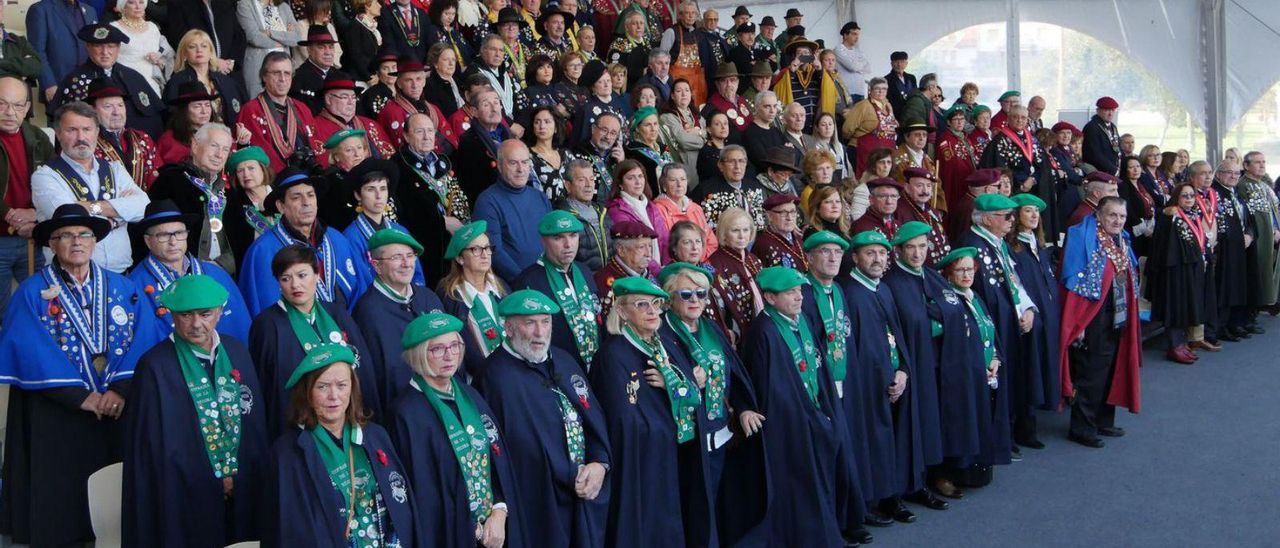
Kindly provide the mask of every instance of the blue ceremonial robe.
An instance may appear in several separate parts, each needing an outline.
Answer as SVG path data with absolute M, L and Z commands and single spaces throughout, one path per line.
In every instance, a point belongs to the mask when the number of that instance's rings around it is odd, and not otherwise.
M 499 428 L 505 435 L 514 474 L 515 489 L 521 496 L 521 519 L 529 539 L 537 539 L 540 545 L 579 548 L 604 547 L 610 496 L 608 473 L 596 499 L 589 501 L 579 498 L 574 490 L 579 467 L 570 460 L 559 398 L 552 388 L 558 388 L 570 402 L 581 421 L 584 439 L 584 465 L 592 463 L 611 464 L 605 419 L 581 367 L 569 352 L 553 347 L 546 362 L 534 365 L 514 354 L 504 344 L 487 358 L 483 376 L 476 379 L 476 385 L 491 407 Z
M 999 250 L 971 229 L 963 233 L 953 248 L 966 247 L 976 247 L 978 252 L 975 262 L 974 280 L 972 290 L 987 307 L 987 311 L 996 328 L 997 352 L 1003 362 L 998 373 L 998 391 L 997 399 L 1002 402 L 1007 414 L 1012 416 L 1017 408 L 1012 406 L 1012 393 L 1023 364 L 1019 363 L 1021 334 L 1017 310 L 1005 278 L 1006 274 L 999 258 Z M 1012 423 L 993 432 L 994 441 L 1009 440 L 1009 445 L 1012 450 Z
M 204 274 L 213 278 L 228 291 L 229 296 L 218 324 L 218 333 L 235 338 L 242 343 L 248 340 L 249 329 L 252 319 L 238 288 L 230 276 L 222 268 L 211 262 L 190 258 L 192 262 L 187 274 Z M 154 260 L 154 256 L 149 256 L 128 272 L 128 277 L 141 289 L 146 298 L 142 300 L 143 307 L 157 318 L 153 324 L 157 332 L 155 340 L 167 338 L 173 331 L 173 319 L 170 313 L 156 314 L 159 305 L 157 299 L 172 280 L 175 274 L 162 264 Z
M 462 367 L 468 382 L 482 375 L 486 359 L 478 330 L 475 323 L 470 316 L 470 307 L 460 297 L 445 295 L 437 289 L 437 295 L 441 301 L 445 312 L 461 320 L 465 326 L 461 333 L 465 347 L 465 352 Z M 494 299 L 494 304 L 496 308 L 498 299 Z
M 405 470 L 412 489 L 420 544 L 434 548 L 476 548 L 474 523 L 469 507 L 469 499 L 464 477 L 440 415 L 417 388 L 411 385 L 395 402 L 389 424 L 389 429 L 396 448 L 404 458 Z M 490 442 L 490 479 L 494 502 L 507 502 L 509 509 L 506 525 L 506 547 L 515 548 L 538 545 L 526 543 L 521 513 L 525 508 L 517 498 L 509 451 L 494 420 L 495 415 L 479 392 L 465 383 L 457 383 L 459 387 L 470 397 L 480 415 Z M 453 400 L 442 400 L 456 415 L 457 407 Z
M 849 436 L 854 439 L 866 439 L 870 476 L 864 484 L 862 494 L 870 501 L 911 493 L 924 487 L 924 463 L 921 449 L 920 430 L 913 399 L 916 378 L 913 374 L 911 355 L 906 346 L 893 295 L 888 288 L 870 289 L 851 274 L 839 277 L 843 289 L 851 325 L 850 348 L 856 343 L 857 365 L 849 367 L 846 381 L 853 376 L 860 377 L 854 385 L 846 384 L 843 401 L 850 428 Z M 890 337 L 894 339 L 900 357 L 897 369 L 908 373 L 907 388 L 897 402 L 890 403 L 887 390 L 894 380 L 895 372 L 890 357 Z M 860 393 L 849 392 L 855 386 L 860 389 Z
M 563 312 L 560 311 L 552 315 L 552 345 L 563 350 L 576 359 L 580 367 L 585 371 L 589 365 L 582 359 L 573 334 Z M 512 284 L 512 290 L 527 289 L 534 289 L 554 300 L 556 299 L 551 290 L 545 267 L 540 262 L 544 259 L 539 260 L 521 272 Z M 599 326 L 597 336 L 601 337 L 606 334 L 603 327 L 597 287 L 592 273 L 580 264 L 574 262 L 573 267 L 581 270 L 587 288 L 576 288 L 580 298 L 587 297 L 594 304 L 597 321 Z
M 288 416 L 289 394 L 285 386 L 293 372 L 306 356 L 306 351 L 293 330 L 286 311 L 281 303 L 266 309 L 255 318 L 250 330 L 249 347 L 257 372 L 265 402 L 266 419 L 269 436 L 274 438 L 292 429 Z M 365 357 L 370 354 L 359 329 L 344 309 L 335 304 L 316 301 L 315 306 L 323 306 L 343 332 L 346 344 L 351 346 L 356 355 L 355 373 L 360 385 L 364 409 L 374 417 L 381 417 L 383 409 L 378 398 L 377 363 Z
M 895 261 L 881 280 L 892 293 L 901 325 L 903 338 L 900 344 L 908 348 L 913 359 L 912 377 L 908 381 L 919 419 L 921 450 L 925 465 L 930 466 L 939 464 L 943 459 L 940 426 L 938 372 L 941 356 L 935 353 L 931 321 L 937 321 L 941 319 L 938 301 L 945 301 L 944 291 L 948 291 L 949 284 L 935 271 L 927 267 L 923 268 L 920 275 L 911 274 Z
M 137 367 L 125 416 L 126 440 L 124 451 L 123 507 L 131 510 L 124 513 L 123 538 L 124 546 L 181 546 L 219 548 L 236 542 L 260 539 L 263 485 L 266 479 L 268 441 L 262 395 L 249 353 L 241 341 L 224 337 L 221 344 L 239 378 L 240 434 L 232 498 L 224 498 L 223 479 L 214 476 L 195 409 L 172 340 L 164 340 L 142 356 Z
M 370 283 L 375 279 L 376 275 L 369 260 L 367 241 L 377 229 L 388 228 L 407 234 L 408 230 L 400 224 L 386 218 L 382 226 L 373 226 L 364 215 L 358 215 L 355 220 L 342 231 L 350 247 L 352 254 L 356 259 L 357 268 L 364 270 L 363 274 Z M 415 285 L 423 286 L 427 285 L 421 261 L 415 259 L 415 271 L 411 283 Z
M 611 483 L 610 509 L 605 545 L 616 548 L 639 547 L 693 547 L 718 546 L 713 499 L 710 489 L 706 447 L 703 441 L 707 432 L 704 422 L 705 412 L 701 403 L 696 411 L 697 425 L 694 440 L 677 444 L 676 427 L 666 390 L 648 386 L 643 377 L 649 358 L 621 335 L 604 337 L 589 373 L 591 384 L 603 409 L 609 431 L 612 468 L 607 478 Z M 681 352 L 673 352 L 675 341 L 662 340 L 673 363 L 689 379 L 693 379 L 692 366 Z
M 394 301 L 375 284 L 357 302 L 352 318 L 359 328 L 368 349 L 367 362 L 375 365 L 374 371 L 379 373 L 376 383 L 379 408 L 389 410 L 401 393 L 407 391 L 413 372 L 401 357 L 402 351 L 401 338 L 407 324 L 418 316 L 431 312 L 442 311 L 443 307 L 436 295 L 422 286 L 413 285 L 409 302 L 404 304 Z
M 347 548 L 348 544 L 344 534 L 347 525 L 340 515 L 340 509 L 346 505 L 344 497 L 336 488 L 320 456 L 312 432 L 294 427 L 274 442 L 271 453 L 266 505 L 268 509 L 262 547 L 282 547 Z M 370 422 L 362 427 L 353 440 L 365 453 L 374 471 L 381 503 L 388 511 L 384 529 L 393 531 L 405 548 L 426 548 L 433 545 L 421 538 L 417 531 L 415 502 L 406 478 L 406 470 L 382 427 Z
M 1060 333 L 1060 287 L 1047 249 L 1037 243 L 1036 253 L 1032 252 L 1024 242 L 1023 249 L 1012 253 L 1018 275 L 1038 309 L 1031 332 L 1021 335 L 1019 346 L 1022 378 L 1013 395 L 1015 409 L 1030 407 L 1039 407 L 1043 409 L 1056 409 L 1060 399 L 1060 366 L 1058 353 Z
M 72 320 L 71 309 L 84 310 L 65 286 L 59 295 L 48 300 L 40 294 L 61 281 L 62 275 L 56 265 L 48 265 L 19 285 L 6 310 L 0 337 L 0 383 L 14 385 L 10 391 L 0 501 L 0 530 L 18 544 L 59 545 L 89 541 L 93 537 L 88 512 L 86 480 L 97 469 L 119 460 L 124 428 L 118 420 L 100 419 L 78 407 L 91 391 L 103 393 L 109 389 L 127 398 L 137 359 L 154 344 L 154 315 L 143 312 L 141 291 L 127 278 L 94 265 L 87 286 L 91 306 L 86 310 L 93 326 L 104 325 L 102 353 L 107 362 L 100 373 L 92 365 L 91 351 Z M 98 332 L 92 327 L 86 331 L 93 337 Z
M 324 232 L 317 249 L 322 263 L 320 281 L 317 287 L 317 297 L 326 302 L 340 302 L 350 311 L 372 281 L 357 263 L 364 259 L 353 254 L 347 240 L 336 231 L 330 230 L 317 222 L 315 230 Z M 241 292 L 250 313 L 256 316 L 280 299 L 279 285 L 271 270 L 271 263 L 277 252 L 286 246 L 301 241 L 282 221 L 256 239 L 249 247 L 238 275 Z
M 936 340 L 939 356 L 944 356 L 939 372 L 941 399 L 942 432 L 944 456 L 955 466 L 1006 464 L 1010 463 L 1010 447 L 1007 436 L 999 439 L 998 434 L 1006 431 L 1009 420 L 1006 390 L 990 390 L 986 377 L 987 364 L 984 351 L 987 346 L 998 345 L 998 341 L 982 339 L 977 320 L 965 302 L 965 297 L 953 291 L 960 300 L 958 307 L 945 300 L 940 303 L 943 320 L 943 334 Z M 981 298 L 973 293 L 974 300 Z M 995 357 L 1004 360 L 997 352 Z
M 826 350 L 821 323 L 809 325 L 819 350 L 817 406 L 813 403 L 803 383 L 795 360 L 775 322 L 762 312 L 750 325 L 742 340 L 740 356 L 757 395 L 757 411 L 767 418 L 761 433 L 752 437 L 762 438 L 768 467 L 768 511 L 758 539 L 766 546 L 842 547 L 841 529 L 861 526 L 862 500 L 854 473 L 850 441 L 844 430 L 845 417 L 825 358 Z M 858 523 L 849 523 L 850 516 L 855 515 Z M 740 481 L 735 477 L 728 484 Z M 802 321 L 812 321 L 802 315 Z

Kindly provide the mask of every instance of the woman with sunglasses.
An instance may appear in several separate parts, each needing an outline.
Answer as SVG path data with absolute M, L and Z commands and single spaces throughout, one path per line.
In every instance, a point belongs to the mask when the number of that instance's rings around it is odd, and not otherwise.
M 611 483 L 610 512 L 604 545 L 623 547 L 658 546 L 719 546 L 715 521 L 714 494 L 708 471 L 707 423 L 702 394 L 708 378 L 701 367 L 695 367 L 674 340 L 661 334 L 663 308 L 669 295 L 647 279 L 633 276 L 618 279 L 613 285 L 614 302 L 606 320 L 606 335 L 588 373 L 605 417 L 610 439 Z
M 486 357 L 504 342 L 503 330 L 497 314 L 497 304 L 509 291 L 494 272 L 492 266 L 494 247 L 486 234 L 487 221 L 481 220 L 463 226 L 454 233 L 443 257 L 449 262 L 449 271 L 439 284 L 437 292 L 446 312 L 464 321 L 466 325 L 464 340 L 467 346 L 463 362 L 464 372 L 472 378 L 478 376 Z
M 1197 192 L 1193 183 L 1183 182 L 1173 186 L 1173 199 L 1158 214 L 1145 273 L 1147 277 L 1146 296 L 1152 303 L 1151 315 L 1153 320 L 1161 321 L 1169 338 L 1166 359 L 1187 365 L 1199 359 L 1192 349 L 1219 351 L 1222 347 L 1205 342 L 1203 325 L 1212 310 L 1206 302 L 1205 295 L 1213 296 L 1212 278 L 1207 271 L 1207 256 L 1214 235 L 1210 223 L 1205 220 L 1197 203 Z

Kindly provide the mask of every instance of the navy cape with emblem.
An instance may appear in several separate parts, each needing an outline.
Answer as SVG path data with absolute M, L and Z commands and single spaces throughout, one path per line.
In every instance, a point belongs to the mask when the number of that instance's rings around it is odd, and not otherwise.
M 997 345 L 997 355 L 1001 357 L 1002 364 L 998 373 L 998 392 L 1012 392 L 1019 372 L 1013 371 L 1023 366 L 1015 362 L 1019 355 L 1021 335 L 1018 313 L 1009 290 L 1005 285 L 1003 268 L 999 259 L 999 250 L 971 228 L 963 234 L 953 248 L 974 247 L 979 251 L 975 261 L 975 270 L 972 290 L 982 301 L 991 319 L 995 324 Z M 995 444 L 1007 439 L 1012 449 L 1012 423 L 1005 427 L 998 426 L 992 433 Z M 1010 394 L 999 394 L 997 398 L 1002 398 L 1008 413 L 1012 416 L 1013 410 Z
M 580 367 L 585 370 L 590 365 L 583 361 L 572 332 L 562 310 L 552 315 L 552 345 L 563 350 L 576 359 Z M 546 269 L 540 259 L 520 273 L 512 284 L 512 290 L 527 289 L 535 289 L 553 300 L 557 300 L 550 288 L 550 283 L 547 278 Z M 592 273 L 583 266 L 575 262 L 572 266 L 582 272 L 586 285 L 586 296 L 596 303 L 595 318 L 600 319 L 599 299 L 597 287 Z M 605 334 L 602 324 L 597 335 L 599 337 Z
M 676 443 L 676 426 L 665 389 L 651 387 L 643 379 L 650 359 L 620 334 L 604 338 L 589 373 L 591 384 L 601 405 L 609 432 L 612 467 L 607 479 L 612 486 L 606 545 L 615 548 L 640 547 L 719 546 L 714 520 L 714 505 L 709 483 L 703 405 L 696 411 L 697 425 L 694 439 L 682 444 Z M 662 340 L 673 364 L 692 382 L 692 366 L 680 351 L 673 352 L 675 341 Z
M 1022 335 L 1019 346 L 1021 371 L 1024 375 L 1013 396 L 1015 410 L 1035 406 L 1044 409 L 1056 409 L 1060 398 L 1060 368 L 1058 352 L 1060 332 L 1060 286 L 1054 272 L 1048 250 L 1036 243 L 1037 249 L 1034 254 L 1023 241 L 1023 248 L 1012 253 L 1016 270 L 1027 292 L 1038 309 L 1031 332 Z
M 289 394 L 285 386 L 293 372 L 306 356 L 306 352 L 293 330 L 283 304 L 278 303 L 265 310 L 256 317 L 251 327 L 248 345 L 255 364 L 264 398 L 268 433 L 273 438 L 291 430 L 294 425 L 288 424 Z M 355 374 L 359 382 L 365 410 L 375 417 L 381 417 L 383 409 L 379 405 L 377 363 L 365 358 L 369 353 L 359 330 L 346 311 L 337 305 L 316 300 L 314 306 L 323 306 L 345 335 L 346 342 L 356 354 Z M 327 343 L 342 341 L 323 341 Z
M 283 218 L 275 227 L 265 232 L 252 243 L 246 253 L 238 274 L 241 293 L 250 313 L 256 316 L 280 299 L 279 285 L 272 273 L 271 263 L 277 252 L 290 244 L 298 236 L 285 228 Z M 317 288 L 319 300 L 332 302 L 342 301 L 349 312 L 372 281 L 365 276 L 367 272 L 356 264 L 365 258 L 354 255 L 346 239 L 339 232 L 326 228 L 317 221 L 315 230 L 323 230 L 324 234 L 317 255 L 324 262 L 323 250 L 327 247 L 333 251 L 333 264 L 322 264 L 320 279 L 330 287 L 333 299 L 324 299 Z M 325 272 L 331 272 L 332 280 Z
M 608 473 L 596 499 L 589 501 L 579 498 L 574 490 L 578 469 L 570 459 L 559 400 L 552 388 L 558 388 L 570 401 L 582 422 L 585 449 L 584 464 L 597 463 L 609 465 L 608 434 L 600 407 L 586 380 L 586 375 L 570 353 L 555 347 L 550 348 L 549 360 L 542 364 L 532 364 L 513 354 L 504 344 L 487 358 L 483 376 L 476 379 L 476 384 L 493 410 L 496 423 L 505 435 L 517 491 L 521 498 L 521 518 L 529 539 L 536 539 L 541 545 L 578 548 L 604 547 L 610 495 Z
M 976 316 L 972 314 L 962 295 L 956 294 L 961 300 L 958 307 L 944 300 L 940 304 L 944 331 L 937 347 L 939 356 L 945 356 L 939 368 L 943 447 L 944 455 L 956 466 L 1006 464 L 1010 463 L 1010 448 L 1007 438 L 998 439 L 993 436 L 1009 425 L 1007 390 L 990 390 L 986 377 L 986 362 L 984 350 L 987 345 L 998 345 L 998 341 L 982 339 Z M 971 293 L 974 300 L 981 298 Z M 1004 360 L 998 353 L 994 357 Z
M 282 547 L 347 548 L 348 543 L 344 535 L 346 524 L 339 512 L 345 504 L 344 495 L 337 490 L 319 454 L 312 431 L 294 428 L 274 442 L 272 446 L 266 499 L 267 511 L 262 547 Z M 370 422 L 363 427 L 353 440 L 366 454 L 377 481 L 382 503 L 387 509 L 387 528 L 392 529 L 404 548 L 426 548 L 434 545 L 424 541 L 417 532 L 413 495 L 408 485 L 406 472 L 384 428 Z
M 403 226 L 387 218 L 382 227 L 372 227 L 364 216 L 360 215 L 356 220 L 350 223 L 342 232 L 350 247 L 352 255 L 357 258 L 357 268 L 364 270 L 363 275 L 370 283 L 377 277 L 369 260 L 368 240 L 372 235 L 371 230 L 384 229 L 389 229 L 408 234 L 408 230 Z M 415 260 L 415 271 L 411 283 L 415 285 L 423 286 L 427 284 L 420 258 Z
M 469 499 L 464 477 L 444 425 L 438 413 L 417 388 L 412 385 L 395 403 L 389 423 L 391 435 L 398 450 L 403 458 L 415 505 L 420 544 L 434 548 L 473 548 L 477 546 L 474 524 L 469 507 Z M 486 428 L 490 444 L 490 476 L 494 502 L 507 502 L 509 509 L 506 525 L 506 547 L 517 548 L 536 545 L 526 543 L 520 512 L 524 507 L 518 499 L 508 450 L 493 418 L 495 414 L 476 390 L 465 383 L 457 383 L 458 387 L 471 398 Z M 443 400 L 446 406 L 457 415 L 457 407 L 453 400 Z
M 214 476 L 195 409 L 172 340 L 166 340 L 155 346 L 139 360 L 125 414 L 126 442 L 124 446 L 123 507 L 132 510 L 124 513 L 123 544 L 127 546 L 184 546 L 218 548 L 233 543 L 260 538 L 263 488 L 266 477 L 268 443 L 262 395 L 249 353 L 242 342 L 226 337 L 220 340 L 240 383 L 240 439 L 237 457 L 239 469 L 234 478 L 233 497 L 224 499 L 222 479 Z
M 819 354 L 818 405 L 813 404 L 799 374 L 796 361 L 775 323 L 766 313 L 761 313 L 750 325 L 742 340 L 740 355 L 757 397 L 757 411 L 766 417 L 762 431 L 753 437 L 762 439 L 768 464 L 768 510 L 764 527 L 751 537 L 769 546 L 843 546 L 841 531 L 846 525 L 860 526 L 862 504 L 854 475 L 848 438 L 844 430 L 844 414 L 840 408 L 829 368 L 826 364 L 821 324 L 814 333 Z M 850 515 L 859 515 L 859 524 L 847 524 Z M 729 484 L 740 480 L 727 477 Z M 802 314 L 801 321 L 811 321 Z
M 377 375 L 376 384 L 380 409 L 389 410 L 401 393 L 408 390 L 412 372 L 401 356 L 402 352 L 401 338 L 407 324 L 419 316 L 430 312 L 442 310 L 442 305 L 436 295 L 424 287 L 413 285 L 409 303 L 403 304 L 393 301 L 375 286 L 363 295 L 355 308 L 352 319 L 359 328 L 368 349 L 366 362 L 372 364 Z M 386 422 L 379 418 L 379 422 Z
M 911 274 L 895 261 L 883 277 L 882 282 L 892 293 L 903 336 L 899 344 L 908 348 L 913 359 L 912 377 L 908 381 L 918 417 L 921 443 L 921 451 L 925 464 L 931 466 L 941 463 L 943 456 L 940 428 L 938 371 L 941 356 L 935 352 L 931 321 L 941 321 L 940 301 L 945 301 L 944 291 L 949 284 L 935 271 L 925 267 L 920 275 Z
M 201 273 L 210 276 L 227 290 L 229 295 L 227 302 L 224 306 L 217 330 L 220 334 L 232 337 L 243 343 L 247 341 L 252 318 L 249 314 L 245 303 L 238 288 L 232 279 L 222 268 L 211 262 L 199 261 Z M 145 308 L 154 315 L 159 305 L 157 300 L 164 288 L 155 273 L 145 260 L 138 264 L 129 272 L 128 277 L 142 290 L 145 297 L 142 301 Z M 158 315 L 154 325 L 157 331 L 156 340 L 167 338 L 173 332 L 173 320 L 170 312 L 163 315 Z M 148 293 L 147 288 L 152 288 Z

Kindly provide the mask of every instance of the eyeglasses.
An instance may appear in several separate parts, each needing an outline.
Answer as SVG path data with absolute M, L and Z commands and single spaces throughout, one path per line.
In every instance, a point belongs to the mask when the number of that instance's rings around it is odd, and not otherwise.
M 997 214 L 997 217 L 1002 219 L 1011 221 L 1017 216 L 1013 211 L 1007 213 L 1001 214 Z
M 18 111 L 25 109 L 30 105 L 29 101 L 17 102 L 12 103 L 6 101 L 0 100 L 0 112 L 3 112 L 11 110 Z
M 149 234 L 148 236 L 154 239 L 159 243 L 164 244 L 171 242 L 174 238 L 178 238 L 181 240 L 185 240 L 189 235 L 189 231 L 184 229 L 172 232 L 160 232 Z
M 877 199 L 891 199 L 895 200 L 900 198 L 899 194 L 893 193 L 873 193 L 872 196 Z
M 374 259 L 378 261 L 384 261 L 396 263 L 402 263 L 409 262 L 415 259 L 415 255 L 402 253 Z
M 708 295 L 708 290 L 705 288 L 699 288 L 697 289 L 684 289 L 676 291 L 675 294 L 680 300 L 688 302 L 697 301 L 704 301 Z
M 332 93 L 329 95 L 336 100 L 343 101 L 355 101 L 357 98 L 356 94 L 352 93 Z
M 641 312 L 650 312 L 660 310 L 664 300 L 660 298 L 655 298 L 651 299 L 644 299 L 630 302 L 630 306 Z
M 485 246 L 472 246 L 464 248 L 463 251 L 467 252 L 473 255 L 478 255 L 491 254 L 494 250 L 496 246 L 490 245 Z
M 1195 198 L 1198 196 L 1194 193 L 1182 193 L 1178 195 L 1181 198 Z
M 952 273 L 965 274 L 971 275 L 977 272 L 975 268 L 970 267 L 968 268 L 958 268 L 952 269 Z
M 798 210 L 794 209 L 789 210 L 771 210 L 768 212 L 776 214 L 783 217 L 798 217 Z
M 823 257 L 839 256 L 843 254 L 843 250 L 842 250 L 837 247 L 820 247 L 813 250 L 812 251 Z
M 50 241 L 63 241 L 86 240 L 95 239 L 95 234 L 91 231 L 84 231 L 80 232 L 66 232 L 50 236 Z
M 463 342 L 455 341 L 448 344 L 432 345 L 427 348 L 430 357 L 437 359 L 443 358 L 447 354 L 456 354 L 460 353 L 463 347 Z

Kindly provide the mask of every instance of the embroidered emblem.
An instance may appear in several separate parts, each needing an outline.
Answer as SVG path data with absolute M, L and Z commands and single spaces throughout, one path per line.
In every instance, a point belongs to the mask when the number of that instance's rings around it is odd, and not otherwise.
M 401 474 L 396 471 L 392 471 L 388 476 L 388 481 L 391 489 L 392 497 L 396 502 L 402 504 L 407 501 L 407 490 L 405 481 Z
M 250 414 L 253 408 L 254 400 L 252 392 L 247 385 L 241 384 L 239 398 L 240 402 L 239 407 L 241 416 Z
M 150 107 L 150 101 L 149 97 L 145 91 L 141 91 L 138 93 L 139 101 L 144 107 Z
M 115 305 L 111 311 L 111 316 L 114 323 L 118 326 L 123 326 L 127 324 L 129 319 L 128 315 L 125 310 L 121 305 Z

